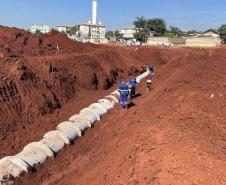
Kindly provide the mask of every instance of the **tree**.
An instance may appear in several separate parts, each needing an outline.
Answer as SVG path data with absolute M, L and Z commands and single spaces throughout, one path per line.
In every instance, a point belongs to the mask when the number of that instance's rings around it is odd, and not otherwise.
M 117 29 L 114 33 L 114 35 L 117 41 L 123 37 L 123 36 Z
M 144 30 L 141 30 L 135 33 L 134 36 L 138 41 L 145 43 L 146 42 L 149 35 L 149 31 L 146 29 L 142 29 Z
M 37 29 L 36 30 L 34 34 L 36 36 L 41 36 L 43 33 L 42 34 L 41 30 Z
M 114 32 L 112 31 L 107 31 L 105 35 L 105 37 L 109 40 L 114 37 Z
M 169 28 L 170 32 L 174 33 L 172 34 L 176 36 L 176 37 L 180 37 L 182 35 L 182 31 L 178 28 L 176 27 L 170 26 L 170 30 Z
M 162 19 L 158 18 L 154 18 L 152 19 L 148 19 L 147 22 L 147 29 L 152 32 L 154 36 L 163 36 L 167 29 L 166 28 L 166 22 Z
M 136 17 L 138 18 L 135 20 L 133 24 L 134 24 L 135 28 L 139 29 L 138 30 L 134 35 L 134 36 L 138 41 L 142 42 L 146 42 L 147 38 L 149 34 L 149 30 L 147 28 L 147 21 L 144 17 L 144 16 L 140 17 Z
M 218 29 L 220 36 L 224 43 L 226 42 L 226 24 L 223 25 Z
M 74 35 L 78 35 L 79 27 L 80 26 L 73 26 L 73 27 L 68 30 L 67 29 L 67 34 L 71 36 Z
M 142 17 L 137 17 L 133 24 L 134 24 L 134 26 L 140 30 L 145 29 L 146 29 L 147 24 L 147 20 L 143 17 L 145 16 L 140 16 Z

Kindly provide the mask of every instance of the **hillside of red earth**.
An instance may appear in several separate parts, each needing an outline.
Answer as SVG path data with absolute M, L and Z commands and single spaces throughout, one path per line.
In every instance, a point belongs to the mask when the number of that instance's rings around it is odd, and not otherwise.
M 49 160 L 43 165 L 38 167 L 37 171 L 30 174 L 26 174 L 15 180 L 15 184 L 22 185 L 51 185 L 55 184 L 64 185 L 193 185 L 226 185 L 226 52 L 225 48 L 209 49 L 178 49 L 118 47 L 76 43 L 68 39 L 62 34 L 54 32 L 38 37 L 33 36 L 23 30 L 1 27 L 0 32 L 0 104 L 0 129 L 1 133 L 0 142 L 0 157 L 16 154 L 28 143 L 40 140 L 43 134 L 55 128 L 57 124 L 68 119 L 72 115 L 115 89 L 121 80 L 131 78 L 140 73 L 145 64 L 154 63 L 157 67 L 152 91 L 147 93 L 144 81 L 138 88 L 139 96 L 132 101 L 134 106 L 127 110 L 122 110 L 118 107 L 106 114 L 93 128 L 86 131 L 84 136 L 75 141 L 73 145 L 68 146 L 58 154 L 54 160 Z
M 82 108 L 105 94 L 105 92 L 122 79 L 128 78 L 140 73 L 144 64 L 133 57 L 133 52 L 125 49 L 91 44 L 84 44 L 72 41 L 63 34 L 53 31 L 45 35 L 38 36 L 34 36 L 24 30 L 0 26 L 0 109 L 0 158 L 9 155 L 13 155 L 22 149 L 25 145 L 34 140 L 39 138 L 46 132 L 54 128 L 59 121 L 66 120 L 67 116 L 73 115 Z M 70 111 L 64 111 L 64 107 L 73 101 L 73 106 L 70 107 Z

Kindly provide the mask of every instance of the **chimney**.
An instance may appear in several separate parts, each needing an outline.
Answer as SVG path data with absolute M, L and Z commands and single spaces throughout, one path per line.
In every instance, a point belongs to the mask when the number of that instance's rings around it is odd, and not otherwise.
M 93 0 L 92 5 L 92 24 L 97 24 L 97 0 Z

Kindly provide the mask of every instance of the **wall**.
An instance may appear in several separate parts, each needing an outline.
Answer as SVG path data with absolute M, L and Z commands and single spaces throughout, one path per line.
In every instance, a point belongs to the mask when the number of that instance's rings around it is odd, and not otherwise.
M 208 37 L 204 37 L 202 38 L 187 38 L 186 41 L 186 47 L 199 47 L 203 48 L 214 47 L 220 46 L 220 44 L 221 44 L 219 39 L 214 38 L 210 37 L 206 38 Z
M 148 37 L 147 44 L 150 45 L 155 46 L 170 45 L 169 38 L 167 37 L 150 37 L 149 39 Z

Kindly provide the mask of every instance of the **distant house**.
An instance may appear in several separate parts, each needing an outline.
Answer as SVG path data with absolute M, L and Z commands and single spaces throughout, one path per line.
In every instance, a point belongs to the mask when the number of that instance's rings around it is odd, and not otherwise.
M 107 41 L 105 37 L 106 29 L 106 27 L 100 23 L 99 24 L 85 23 L 84 24 L 70 25 L 71 26 L 63 25 L 57 26 L 56 29 L 57 30 L 60 32 L 64 32 L 65 34 L 69 34 L 68 33 L 73 27 L 77 27 L 78 30 L 76 34 L 72 35 L 68 35 L 70 39 L 71 38 L 82 42 L 100 43 L 106 43 Z
M 119 29 L 119 33 L 122 34 L 124 39 L 133 39 L 134 38 L 134 34 L 138 32 L 139 30 L 137 28 L 131 27 L 127 27 L 125 28 Z
M 50 32 L 50 30 L 51 30 L 49 26 L 45 25 L 40 26 L 34 25 L 33 25 L 30 30 L 30 32 L 34 34 L 38 31 L 39 31 L 44 34 Z
M 60 25 L 56 27 L 56 30 L 60 32 L 62 32 L 66 34 L 72 27 L 73 26 L 62 25 Z
M 201 34 L 205 37 L 208 37 L 219 38 L 220 36 L 217 30 L 211 29 L 205 31 Z
M 207 30 L 203 32 L 196 35 L 195 37 L 200 38 L 204 37 L 211 38 L 220 38 L 220 36 L 217 30 L 212 29 L 208 29 L 210 30 Z

